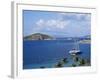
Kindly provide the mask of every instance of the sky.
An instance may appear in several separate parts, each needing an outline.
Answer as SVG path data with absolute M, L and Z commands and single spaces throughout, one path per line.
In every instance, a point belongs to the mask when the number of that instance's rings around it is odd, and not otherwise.
M 50 35 L 54 37 L 80 37 L 84 36 L 92 34 L 91 33 L 91 14 L 89 13 L 77 13 L 73 12 L 75 13 L 71 12 L 55 12 L 45 11 L 41 11 L 23 10 L 23 33 L 24 33 L 23 35 L 25 36 L 30 35 L 36 33 L 41 33 Z

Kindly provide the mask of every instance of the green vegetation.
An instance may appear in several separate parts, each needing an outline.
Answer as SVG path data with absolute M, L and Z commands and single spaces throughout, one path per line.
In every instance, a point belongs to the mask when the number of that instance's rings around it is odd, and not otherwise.
M 81 66 L 86 66 L 90 65 L 90 61 L 86 59 L 79 57 L 81 56 L 76 55 L 75 56 L 71 56 L 73 63 L 69 66 L 72 67 L 70 66 L 74 67 Z M 58 68 L 66 66 L 64 65 L 67 64 L 69 62 L 67 58 L 64 58 L 60 60 L 54 67 Z
M 63 67 L 63 63 L 62 62 L 58 62 L 55 66 L 55 67 L 60 68 L 58 67 Z
M 64 64 L 68 63 L 68 62 L 67 58 L 64 58 L 60 60 L 55 66 L 56 67 L 63 67 L 64 65 Z
M 73 63 L 72 66 L 72 67 L 76 67 L 77 65 Z
M 79 66 L 89 66 L 90 64 L 90 60 L 85 59 L 80 57 L 81 56 L 76 55 L 78 56 L 73 56 L 71 57 L 73 61 L 72 65 L 70 65 L 74 67 Z
M 79 62 L 79 66 L 82 66 L 86 64 L 85 60 L 83 59 L 82 58 Z
M 64 63 L 68 63 L 68 62 L 67 58 L 63 58 L 62 60 Z
M 78 62 L 80 58 L 77 56 L 73 56 L 73 60 L 74 62 Z

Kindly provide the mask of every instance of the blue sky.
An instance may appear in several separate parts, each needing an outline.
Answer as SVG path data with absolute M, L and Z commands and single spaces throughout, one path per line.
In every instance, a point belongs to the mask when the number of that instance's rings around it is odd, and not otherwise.
M 57 37 L 78 37 L 88 35 L 92 34 L 91 33 L 91 14 L 87 13 L 73 13 L 69 12 L 71 13 L 67 12 L 66 13 L 62 12 L 52 12 L 42 11 L 38 11 L 24 10 L 23 13 L 23 26 L 24 36 L 30 35 L 34 33 L 42 33 Z

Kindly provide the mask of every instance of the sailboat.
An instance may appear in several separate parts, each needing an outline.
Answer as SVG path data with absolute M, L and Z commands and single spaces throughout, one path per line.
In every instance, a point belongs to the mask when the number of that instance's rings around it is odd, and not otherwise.
M 68 52 L 72 55 L 77 55 L 82 53 L 80 49 L 79 48 L 79 43 L 76 38 L 75 40 L 74 38 L 74 48 Z

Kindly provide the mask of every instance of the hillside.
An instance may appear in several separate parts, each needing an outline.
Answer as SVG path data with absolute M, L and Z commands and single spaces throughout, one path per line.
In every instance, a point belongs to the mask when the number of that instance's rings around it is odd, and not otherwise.
M 24 40 L 50 40 L 54 38 L 50 36 L 45 34 L 39 33 L 34 33 L 34 34 L 27 36 L 24 37 Z

